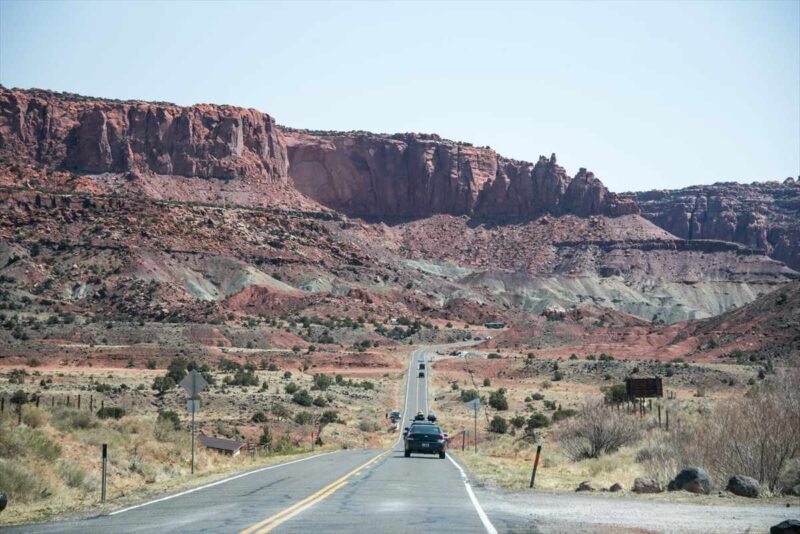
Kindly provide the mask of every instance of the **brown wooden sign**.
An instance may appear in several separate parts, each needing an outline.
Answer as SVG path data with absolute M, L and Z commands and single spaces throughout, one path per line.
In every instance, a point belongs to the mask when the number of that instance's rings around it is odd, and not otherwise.
M 663 397 L 663 391 L 662 380 L 659 376 L 655 378 L 632 378 L 626 379 L 626 391 L 629 398 L 642 398 Z

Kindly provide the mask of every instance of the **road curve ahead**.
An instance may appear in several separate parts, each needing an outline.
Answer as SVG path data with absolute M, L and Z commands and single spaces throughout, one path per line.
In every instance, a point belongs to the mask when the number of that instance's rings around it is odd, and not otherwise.
M 15 527 L 3 530 L 8 532 L 45 533 L 211 532 L 253 534 L 272 532 L 314 532 L 337 533 L 368 532 L 404 533 L 428 530 L 465 533 L 496 532 L 477 500 L 460 466 L 449 457 L 443 460 L 432 455 L 404 457 L 402 435 L 390 450 L 351 450 L 334 452 L 268 467 L 155 501 L 94 518 Z M 418 411 L 428 413 L 427 369 L 425 378 L 418 378 L 418 362 L 427 360 L 431 352 L 449 345 L 423 348 L 413 351 L 409 364 L 403 416 L 405 422 Z

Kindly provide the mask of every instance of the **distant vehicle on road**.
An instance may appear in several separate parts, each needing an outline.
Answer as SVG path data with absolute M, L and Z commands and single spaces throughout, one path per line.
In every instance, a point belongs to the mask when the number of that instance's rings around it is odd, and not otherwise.
M 485 327 L 491 329 L 502 329 L 506 326 L 504 322 L 488 322 L 484 324 Z
M 424 378 L 425 376 L 425 375 L 424 371 L 420 371 L 418 375 L 418 378 Z
M 390 419 L 393 423 L 400 419 L 401 415 L 400 412 L 395 410 L 390 413 Z
M 432 423 L 436 422 L 437 418 L 434 413 L 429 413 L 427 416 L 427 420 Z
M 424 421 L 425 419 L 424 413 L 420 411 L 420 412 L 417 413 L 414 418 L 414 421 Z
M 419 366 L 419 370 L 423 370 L 427 367 L 425 367 L 425 363 L 420 363 Z
M 440 427 L 430 424 L 416 424 L 411 426 L 409 431 L 404 437 L 404 455 L 407 459 L 412 453 L 433 454 L 438 454 L 440 459 L 446 458 L 446 438 L 444 433 Z

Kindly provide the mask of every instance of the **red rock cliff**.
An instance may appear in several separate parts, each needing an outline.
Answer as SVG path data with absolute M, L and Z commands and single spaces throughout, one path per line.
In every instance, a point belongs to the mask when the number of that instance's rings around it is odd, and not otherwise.
M 639 213 L 635 202 L 610 193 L 593 174 L 583 169 L 571 179 L 552 155 L 549 159 L 542 156 L 536 164 L 503 158 L 493 150 L 445 140 L 435 135 L 401 134 L 386 136 L 367 134 L 315 134 L 287 129 L 285 133 L 289 154 L 291 179 L 300 191 L 323 204 L 351 215 L 373 217 L 424 217 L 436 214 L 467 215 L 492 218 L 536 216 L 543 213 L 614 216 Z
M 13 158 L 22 158 L 50 167 L 67 169 L 90 174 L 111 172 L 122 173 L 130 171 L 191 177 L 228 179 L 245 178 L 254 181 L 284 181 L 287 176 L 287 158 L 283 138 L 272 117 L 255 110 L 228 106 L 202 105 L 182 107 L 171 104 L 97 99 L 39 90 L 9 90 L 0 86 L 0 153 Z

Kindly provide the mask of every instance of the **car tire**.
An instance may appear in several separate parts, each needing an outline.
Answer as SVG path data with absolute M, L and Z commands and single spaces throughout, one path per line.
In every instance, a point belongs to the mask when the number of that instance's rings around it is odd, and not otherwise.
M 405 450 L 404 453 L 404 457 L 409 458 L 411 454 L 411 451 L 409 450 Z
M 441 459 L 445 459 L 446 455 L 447 454 L 443 451 L 439 453 L 439 458 Z

